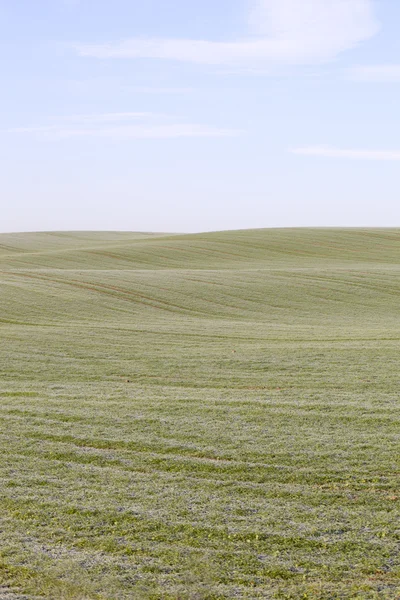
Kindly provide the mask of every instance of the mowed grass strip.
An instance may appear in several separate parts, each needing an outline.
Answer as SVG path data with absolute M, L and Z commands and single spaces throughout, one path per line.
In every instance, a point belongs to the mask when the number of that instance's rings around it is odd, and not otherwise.
M 0 237 L 0 433 L 2 453 L 0 460 L 0 595 L 30 598 L 167 598 L 398 598 L 400 594 L 400 436 L 400 325 L 400 230 L 262 230 L 179 236 L 102 233 L 7 234 Z

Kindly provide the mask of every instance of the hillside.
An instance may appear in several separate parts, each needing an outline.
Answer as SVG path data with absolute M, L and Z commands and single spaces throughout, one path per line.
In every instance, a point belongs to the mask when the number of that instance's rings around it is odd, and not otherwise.
M 101 232 L 0 234 L 0 394 L 1 400 L 0 591 L 33 597 L 94 598 L 396 598 L 400 591 L 399 508 L 400 229 L 277 229 L 182 235 Z

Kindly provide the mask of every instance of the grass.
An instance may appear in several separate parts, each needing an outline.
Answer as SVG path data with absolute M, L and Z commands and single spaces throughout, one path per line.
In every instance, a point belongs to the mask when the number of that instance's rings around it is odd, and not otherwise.
M 117 233 L 4 234 L 0 236 L 0 448 L 0 598 L 115 599 L 195 599 L 254 598 L 309 599 L 400 598 L 400 402 L 400 230 L 300 229 L 228 232 L 183 236 Z

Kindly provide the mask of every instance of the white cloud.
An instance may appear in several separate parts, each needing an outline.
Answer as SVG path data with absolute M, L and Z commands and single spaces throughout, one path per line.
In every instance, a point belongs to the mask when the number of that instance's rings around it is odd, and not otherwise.
M 132 86 L 126 85 L 125 88 L 129 89 L 134 92 L 141 94 L 171 95 L 178 94 L 176 95 L 192 93 L 194 90 L 193 88 L 185 87 L 162 87 L 140 86 Z
M 326 146 L 308 146 L 291 149 L 290 152 L 297 155 L 310 156 L 359 160 L 386 161 L 400 161 L 400 150 L 374 150 L 350 149 Z
M 141 120 L 145 118 L 153 118 L 160 115 L 155 115 L 154 113 L 142 112 L 119 112 L 117 113 L 107 113 L 93 114 L 69 115 L 62 117 L 56 117 L 55 120 L 61 120 L 77 122 L 90 122 L 94 123 L 109 122 L 114 122 L 132 120 Z
M 400 64 L 390 64 L 384 65 L 372 65 L 356 66 L 347 70 L 346 73 L 349 78 L 361 82 L 389 82 L 387 83 L 396 82 L 400 82 Z
M 161 115 L 154 115 L 147 113 L 108 113 L 104 114 L 84 115 L 72 115 L 49 119 L 47 124 L 35 126 L 13 128 L 8 130 L 8 133 L 21 134 L 31 134 L 41 138 L 50 140 L 61 139 L 86 138 L 105 138 L 118 140 L 139 139 L 187 138 L 222 137 L 239 135 L 239 131 L 191 123 L 171 122 L 171 118 Z M 132 124 L 132 119 L 140 122 Z
M 80 56 L 100 58 L 121 58 L 130 59 L 145 58 L 162 59 L 214 65 L 237 66 L 249 66 L 271 64 L 314 64 L 332 60 L 341 53 L 352 48 L 376 34 L 380 28 L 373 14 L 372 0 L 259 0 L 254 2 L 249 17 L 249 26 L 257 35 L 247 39 L 230 42 L 183 39 L 145 38 L 131 39 L 105 44 L 79 44 L 75 47 Z

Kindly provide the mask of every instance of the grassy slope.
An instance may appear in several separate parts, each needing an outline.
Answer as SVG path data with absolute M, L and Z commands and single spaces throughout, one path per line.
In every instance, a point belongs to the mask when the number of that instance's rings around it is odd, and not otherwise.
M 398 598 L 400 593 L 399 463 L 400 297 L 400 230 L 310 230 L 302 229 L 229 232 L 184 236 L 163 236 L 109 233 L 0 235 L 0 394 L 1 400 L 0 591 L 16 589 L 28 597 L 67 598 Z

